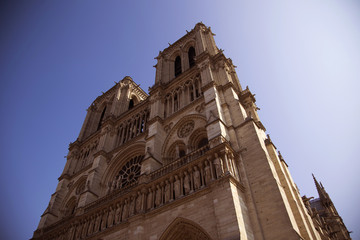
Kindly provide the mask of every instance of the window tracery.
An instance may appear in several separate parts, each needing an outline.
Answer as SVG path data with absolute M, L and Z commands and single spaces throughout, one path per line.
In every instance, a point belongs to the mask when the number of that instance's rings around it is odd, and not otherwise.
M 167 117 L 176 112 L 190 103 L 202 96 L 201 85 L 201 79 L 200 75 L 197 75 L 197 76 L 185 82 L 183 86 L 176 89 L 171 92 L 166 94 L 164 102 L 164 117 Z
M 126 163 L 121 169 L 113 181 L 109 183 L 109 187 L 110 191 L 123 188 L 131 185 L 137 182 L 141 172 L 141 163 L 144 157 L 142 154 L 138 156 L 132 158 L 128 161 Z
M 64 216 L 69 216 L 74 214 L 76 209 L 77 203 L 77 199 L 74 197 L 73 197 L 66 203 L 64 211 Z

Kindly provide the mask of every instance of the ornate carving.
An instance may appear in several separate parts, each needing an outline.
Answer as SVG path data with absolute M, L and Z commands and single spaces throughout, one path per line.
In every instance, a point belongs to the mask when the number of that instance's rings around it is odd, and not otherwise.
M 121 188 L 129 185 L 133 183 L 137 182 L 139 175 L 140 177 L 141 166 L 141 162 L 144 157 L 145 156 L 138 156 L 133 158 L 124 165 L 117 176 L 116 177 L 112 184 L 112 190 L 114 190 L 114 188 Z
M 169 133 L 173 125 L 173 122 L 170 122 L 169 124 L 164 127 L 164 130 L 167 132 L 165 133 Z
M 204 103 L 199 104 L 201 105 L 196 106 L 195 110 L 200 113 L 202 113 L 204 111 L 205 105 Z
M 181 138 L 187 137 L 192 131 L 194 129 L 194 125 L 195 125 L 194 121 L 191 120 L 186 122 L 179 128 L 177 135 Z

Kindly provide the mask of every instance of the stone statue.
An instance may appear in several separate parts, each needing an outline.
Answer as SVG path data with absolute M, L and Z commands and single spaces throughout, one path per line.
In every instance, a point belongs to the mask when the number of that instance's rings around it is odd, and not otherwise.
M 91 219 L 89 223 L 89 225 L 87 231 L 87 235 L 91 235 L 93 231 L 94 225 L 95 217 L 91 217 Z
M 101 231 L 105 230 L 106 228 L 107 215 L 107 211 L 105 210 L 104 209 L 101 221 Z
M 72 240 L 74 236 L 75 227 L 73 226 L 72 225 L 68 231 L 67 239 Z
M 190 180 L 187 172 L 185 170 L 184 175 L 184 184 L 183 182 L 184 186 L 184 190 L 185 194 L 189 194 L 190 190 Z
M 214 162 L 216 173 L 217 178 L 220 178 L 221 177 L 223 173 L 221 160 L 217 157 L 214 160 Z
M 112 185 L 112 187 L 111 191 L 114 191 L 116 188 L 117 184 L 116 180 L 113 180 Z
M 195 189 L 199 189 L 201 185 L 200 173 L 196 165 L 194 168 L 193 176 L 194 178 L 194 187 Z
M 120 189 L 122 184 L 122 176 L 119 176 L 117 182 L 117 187 L 116 185 L 117 189 Z
M 165 203 L 169 202 L 170 198 L 170 184 L 168 180 L 166 180 L 165 185 L 164 193 L 165 197 Z
M 123 210 L 122 215 L 122 221 L 125 221 L 127 219 L 128 215 L 128 206 L 127 199 L 125 199 Z
M 135 199 L 134 196 L 131 196 L 130 204 L 129 215 L 129 216 L 133 216 L 134 214 L 135 203 Z
M 155 186 L 157 187 L 155 199 L 155 205 L 158 207 L 161 203 L 161 189 L 159 185 Z
M 99 231 L 100 225 L 101 216 L 99 213 L 96 218 L 93 232 L 95 233 Z
M 152 207 L 153 197 L 153 192 L 151 188 L 150 187 L 149 192 L 147 198 L 147 209 L 151 209 L 153 206 Z
M 81 233 L 81 238 L 85 238 L 87 234 L 87 230 L 89 223 L 89 221 L 87 221 L 83 224 L 82 235 Z
M 142 192 L 138 191 L 136 201 L 136 207 L 135 205 L 136 209 L 136 213 L 137 213 L 141 212 L 142 208 L 141 203 L 142 202 L 141 199 L 142 198 L 141 193 Z
M 108 187 L 107 188 L 106 195 L 110 193 L 111 192 L 112 184 L 111 182 L 108 182 Z
M 122 206 L 118 204 L 116 205 L 115 218 L 115 223 L 118 224 L 121 222 L 121 212 L 122 208 L 121 208 Z
M 110 208 L 107 220 L 107 226 L 110 227 L 113 225 L 114 219 L 114 210 L 111 206 Z
M 205 161 L 205 169 L 204 167 L 205 173 L 205 181 L 207 185 L 210 183 L 211 179 L 211 171 L 208 161 Z
M 176 175 L 175 174 L 174 188 L 175 198 L 176 200 L 179 196 L 180 197 L 181 192 L 180 189 L 180 181 L 178 176 Z
M 80 223 L 76 228 L 75 239 L 81 239 L 82 226 Z

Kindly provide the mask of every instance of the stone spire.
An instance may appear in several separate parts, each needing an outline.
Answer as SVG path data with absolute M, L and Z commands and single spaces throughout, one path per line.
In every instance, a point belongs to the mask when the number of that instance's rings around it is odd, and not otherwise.
M 314 174 L 312 174 L 315 184 L 319 197 L 323 203 L 329 203 L 331 202 L 328 196 L 328 195 L 325 190 L 320 181 L 320 184 L 315 177 Z

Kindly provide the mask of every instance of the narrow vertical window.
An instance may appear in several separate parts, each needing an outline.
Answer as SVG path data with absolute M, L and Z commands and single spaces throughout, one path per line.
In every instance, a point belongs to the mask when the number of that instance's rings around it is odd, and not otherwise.
M 181 65 L 181 60 L 180 56 L 177 56 L 175 60 L 175 77 L 176 77 L 181 74 L 182 70 Z
M 103 120 L 105 115 L 106 109 L 106 107 L 104 107 L 104 109 L 102 113 L 99 121 L 97 130 L 99 130 L 101 128 Z
M 132 99 L 130 99 L 129 104 L 128 110 L 129 108 L 129 110 L 133 108 L 134 106 L 134 100 Z
M 175 113 L 178 109 L 178 101 L 177 94 L 175 94 L 174 97 L 174 111 Z
M 195 64 L 195 51 L 194 47 L 190 47 L 188 53 L 189 64 L 190 68 L 194 66 Z

